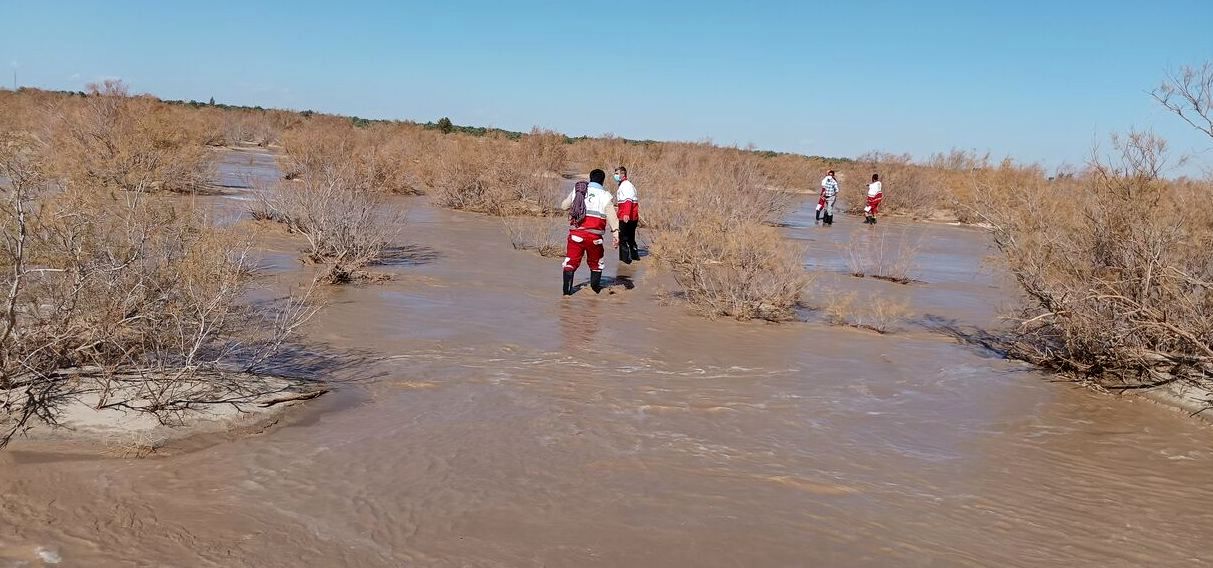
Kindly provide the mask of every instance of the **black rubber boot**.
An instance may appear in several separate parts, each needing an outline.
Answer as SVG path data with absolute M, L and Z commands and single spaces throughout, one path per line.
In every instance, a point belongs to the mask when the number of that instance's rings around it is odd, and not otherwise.
M 822 214 L 822 210 L 818 208 L 815 212 L 815 221 L 821 221 Z
M 574 271 L 563 271 L 563 294 L 567 296 L 573 294 L 573 289 Z
M 629 247 L 626 243 L 620 243 L 618 250 L 619 254 L 619 260 L 626 264 L 630 264 L 632 259 L 630 254 Z
M 634 241 L 629 244 L 631 259 L 634 261 L 639 261 L 640 257 L 638 248 Z
M 601 271 L 591 271 L 590 284 L 591 288 L 595 293 L 599 293 L 602 289 L 601 283 L 602 273 Z
M 875 216 L 871 217 L 871 224 L 874 225 L 877 223 L 877 220 Z

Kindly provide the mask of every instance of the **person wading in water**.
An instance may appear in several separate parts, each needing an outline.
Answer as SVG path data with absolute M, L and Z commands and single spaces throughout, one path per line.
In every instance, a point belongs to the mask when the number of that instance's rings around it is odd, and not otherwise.
M 634 260 L 638 261 L 640 257 L 636 240 L 636 231 L 638 224 L 638 199 L 635 186 L 628 179 L 627 169 L 622 165 L 615 169 L 614 178 L 618 185 L 616 194 L 617 214 L 620 228 L 619 251 L 619 261 L 629 264 Z
M 876 224 L 876 216 L 878 212 L 880 203 L 883 199 L 882 183 L 879 178 L 879 174 L 872 174 L 872 182 L 868 185 L 868 189 L 866 197 L 865 216 L 865 224 Z
M 590 286 L 596 294 L 602 290 L 601 279 L 605 264 L 603 243 L 606 231 L 609 227 L 615 248 L 619 245 L 619 225 L 611 195 L 603 187 L 605 172 L 599 168 L 590 173 L 590 182 L 578 181 L 574 190 L 562 202 L 562 209 L 569 211 L 570 225 L 565 258 L 563 262 L 563 294 L 567 296 L 574 293 L 573 283 L 574 275 L 581 262 L 584 254 L 591 271 Z
M 836 197 L 839 191 L 839 185 L 836 179 L 834 170 L 828 170 L 827 175 L 821 180 L 821 189 L 817 213 L 818 218 L 826 225 L 832 225 L 833 221 L 834 206 L 836 202 Z

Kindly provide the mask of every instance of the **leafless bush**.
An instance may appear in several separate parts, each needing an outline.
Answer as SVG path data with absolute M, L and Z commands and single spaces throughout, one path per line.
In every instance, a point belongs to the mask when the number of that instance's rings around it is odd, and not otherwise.
M 1213 61 L 1209 61 L 1198 67 L 1184 67 L 1172 74 L 1152 93 L 1156 100 L 1166 108 L 1184 120 L 1190 125 L 1208 136 L 1213 137 Z
M 909 305 L 904 299 L 896 299 L 878 295 L 862 298 L 855 292 L 839 293 L 835 292 L 827 295 L 827 302 L 823 309 L 827 318 L 833 324 L 867 329 L 882 334 L 889 333 L 897 323 L 901 322 L 910 314 Z
M 896 236 L 889 238 L 889 228 L 883 227 L 874 230 L 875 234 L 864 231 L 840 246 L 840 252 L 852 276 L 861 277 L 869 277 L 904 284 L 915 282 L 913 273 L 917 266 L 917 258 L 921 248 L 921 238 L 910 235 L 908 228 L 902 228 Z
M 149 192 L 154 191 L 193 192 L 205 189 L 213 179 L 215 157 L 205 146 L 206 134 L 199 129 L 186 127 L 198 123 L 179 120 L 181 111 L 150 97 L 131 97 L 122 82 L 108 81 L 100 85 L 92 85 L 86 98 L 56 108 L 54 157 L 58 175 L 72 183 L 118 190 Z
M 267 326 L 263 315 L 243 301 L 252 283 L 247 242 L 233 232 L 217 229 L 206 217 L 177 200 L 138 192 L 112 192 L 80 182 L 60 187 L 49 169 L 45 149 L 34 137 L 10 132 L 0 134 L 0 178 L 5 180 L 0 217 L 4 219 L 0 256 L 5 294 L 0 319 L 0 447 L 35 420 L 54 425 L 62 405 L 89 395 L 97 408 L 120 408 L 152 414 L 168 423 L 198 405 L 255 400 L 259 396 L 289 387 L 257 373 L 257 365 L 315 312 L 313 308 L 289 301 L 283 314 L 291 314 Z
M 528 163 L 525 169 L 542 174 L 560 174 L 566 169 L 568 158 L 568 146 L 565 136 L 558 132 L 534 127 L 528 135 L 522 137 L 519 141 L 521 160 Z
M 349 167 L 359 171 L 367 180 L 369 189 L 388 193 L 416 194 L 421 192 L 420 181 L 412 170 L 412 159 L 419 150 L 405 127 L 394 130 L 387 126 L 355 127 L 349 121 L 331 117 L 313 117 L 301 126 L 286 131 L 282 136 L 285 153 L 280 162 L 286 180 L 295 179 L 308 173 Z
M 254 144 L 261 147 L 267 147 L 280 143 L 283 132 L 293 128 L 298 128 L 302 121 L 296 113 L 278 110 L 222 110 L 210 108 L 194 110 L 191 114 L 198 113 L 206 117 L 211 126 L 210 144 L 214 145 L 235 146 L 246 144 Z
M 567 231 L 567 225 L 560 220 L 549 218 L 517 217 L 503 218 L 503 223 L 509 236 L 512 245 L 515 250 L 532 250 L 545 257 L 559 257 L 565 255 L 566 245 L 564 237 Z
M 382 260 L 386 249 L 399 235 L 404 223 L 403 213 L 385 203 L 382 194 L 372 190 L 373 178 L 353 165 L 342 166 L 321 166 L 317 171 L 310 171 L 297 180 L 280 182 L 271 187 L 261 187 L 255 190 L 255 200 L 251 210 L 253 217 L 281 222 L 291 231 L 302 235 L 309 243 L 304 257 L 311 262 L 327 264 L 329 268 L 323 279 L 336 284 L 371 278 L 364 268 Z
M 707 316 L 727 316 L 743 319 L 787 320 L 793 316 L 803 290 L 811 279 L 801 266 L 803 250 L 783 240 L 775 228 L 750 223 L 731 227 L 719 221 L 703 220 L 691 226 L 666 232 L 656 241 L 654 252 L 672 271 L 688 302 Z
M 1169 183 L 1159 176 L 1166 166 L 1166 143 L 1149 133 L 1134 133 L 1113 143 L 1119 155 L 1112 161 L 1097 156 L 1077 186 L 1068 191 L 1043 183 L 1016 188 L 982 187 L 983 193 L 1012 196 L 987 199 L 993 205 L 981 212 L 1027 298 L 1013 351 L 1021 358 L 1111 387 L 1134 388 L 1187 380 L 1213 387 L 1213 257 L 1203 253 L 1213 242 L 1213 218 L 1205 204 L 1210 188 Z
M 559 179 L 557 172 L 547 170 L 555 161 L 550 148 L 546 149 L 545 142 L 520 142 L 494 137 L 474 137 L 455 134 L 442 138 L 439 153 L 434 158 L 437 166 L 429 183 L 434 202 L 440 206 L 501 216 L 536 215 L 545 216 L 557 214 Z

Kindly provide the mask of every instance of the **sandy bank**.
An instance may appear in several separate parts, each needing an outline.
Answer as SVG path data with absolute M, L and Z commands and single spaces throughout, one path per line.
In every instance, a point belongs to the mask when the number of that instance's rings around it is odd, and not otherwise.
M 153 454 L 179 453 L 195 445 L 201 439 L 227 439 L 264 431 L 280 421 L 289 409 L 325 394 L 328 389 L 279 378 L 259 378 L 263 392 L 251 395 L 233 393 L 228 397 L 213 397 L 225 401 L 190 404 L 183 410 L 154 413 L 143 410 L 149 402 L 130 387 L 124 387 L 111 394 L 104 405 L 98 392 L 89 391 L 71 395 L 63 403 L 56 425 L 39 420 L 31 420 L 28 431 L 12 440 L 9 448 L 42 453 L 100 455 L 119 457 L 141 457 Z

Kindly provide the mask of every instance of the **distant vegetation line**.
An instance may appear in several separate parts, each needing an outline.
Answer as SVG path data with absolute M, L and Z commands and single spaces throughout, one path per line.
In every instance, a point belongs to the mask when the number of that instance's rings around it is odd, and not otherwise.
M 165 99 L 148 94 L 156 99 L 168 104 L 188 106 L 193 108 L 210 107 L 227 110 L 255 111 L 259 112 L 276 111 L 295 113 L 305 118 L 316 116 L 326 116 L 347 119 L 356 127 L 365 127 L 375 124 L 408 124 L 449 133 L 460 133 L 475 136 L 497 135 L 513 140 L 521 139 L 527 133 L 499 128 L 455 124 L 447 117 L 422 123 L 412 120 L 380 119 L 372 119 L 349 115 L 326 113 L 309 110 L 298 111 L 290 109 L 267 108 L 260 106 L 234 105 L 215 102 L 213 98 L 208 102 L 193 100 Z M 746 150 L 762 157 L 799 156 L 837 163 L 852 163 L 855 159 L 842 157 L 831 157 L 748 148 Z M 646 139 L 640 140 L 618 137 L 624 144 L 647 145 L 663 144 L 670 141 Z M 566 144 L 572 144 L 579 141 L 606 138 L 602 136 L 564 136 Z M 45 90 L 49 92 L 82 97 L 89 96 L 83 91 Z M 36 88 L 20 87 L 18 91 Z

